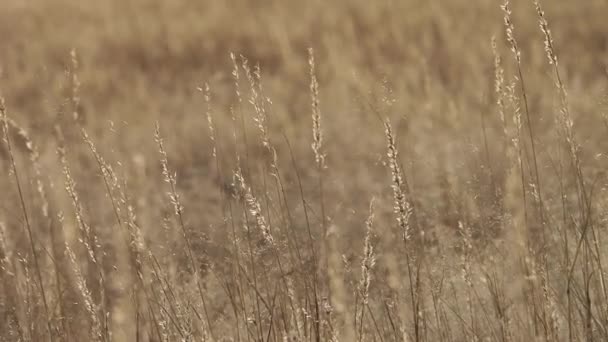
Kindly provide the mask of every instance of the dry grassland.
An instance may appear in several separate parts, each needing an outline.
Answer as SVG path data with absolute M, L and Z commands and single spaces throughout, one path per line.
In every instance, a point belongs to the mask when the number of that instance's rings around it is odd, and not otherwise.
M 608 2 L 600 0 L 545 0 L 542 5 L 533 1 L 401 0 L 360 1 L 134 0 L 81 1 L 2 0 L 0 8 L 0 341 L 345 341 L 441 341 L 608 341 L 608 153 Z

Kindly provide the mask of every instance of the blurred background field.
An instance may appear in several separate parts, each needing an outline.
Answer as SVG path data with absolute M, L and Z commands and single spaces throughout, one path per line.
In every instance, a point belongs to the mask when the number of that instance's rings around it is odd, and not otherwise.
M 353 314 L 358 338 L 371 341 L 398 340 L 397 335 L 416 341 L 513 340 L 583 340 L 607 338 L 608 312 L 600 243 L 585 245 L 585 261 L 571 259 L 590 224 L 595 237 L 604 232 L 608 118 L 608 2 L 601 0 L 543 2 L 555 44 L 561 77 L 565 85 L 585 186 L 568 166 L 568 150 L 559 133 L 560 100 L 533 1 L 514 1 L 511 5 L 531 121 L 523 123 L 524 195 L 532 226 L 552 236 L 533 254 L 552 284 L 513 285 L 505 296 L 512 318 L 489 313 L 496 294 L 481 295 L 461 314 L 453 308 L 464 305 L 455 294 L 442 303 L 440 292 L 423 290 L 420 314 L 403 314 L 405 287 L 433 288 L 437 270 L 447 270 L 447 279 L 459 279 L 461 267 L 443 259 L 461 260 L 462 226 L 470 227 L 475 246 L 471 262 L 481 275 L 477 285 L 452 285 L 465 293 L 488 285 L 487 260 L 507 260 L 498 250 L 510 251 L 509 243 L 520 244 L 509 229 L 516 215 L 508 203 L 511 163 L 497 104 L 495 61 L 490 40 L 495 37 L 505 72 L 505 86 L 514 81 L 516 98 L 523 102 L 518 71 L 505 35 L 504 14 L 498 1 L 426 1 L 392 0 L 364 1 L 127 0 L 85 1 L 4 0 L 0 2 L 0 97 L 5 98 L 7 115 L 31 138 L 31 146 L 16 129 L 10 128 L 25 204 L 35 238 L 32 255 L 9 155 L 4 144 L 0 149 L 0 221 L 3 227 L 0 315 L 11 329 L 0 329 L 0 340 L 101 340 L 223 340 L 302 340 L 350 338 L 342 333 Z M 397 237 L 384 120 L 391 121 L 415 219 L 414 236 L 424 229 L 425 263 L 416 264 L 427 284 L 395 285 L 393 262 L 403 266 L 404 256 L 391 239 Z M 239 167 L 253 194 L 259 196 L 266 220 L 275 223 L 284 266 L 300 270 L 289 276 L 261 251 L 247 251 L 248 236 L 239 231 L 244 257 L 255 255 L 256 263 L 238 265 L 229 226 L 256 225 L 234 171 Z M 146 243 L 142 286 L 137 288 L 129 259 L 130 247 L 122 240 L 101 169 L 80 133 L 82 127 L 116 173 L 125 214 L 130 204 Z M 370 198 L 376 198 L 376 232 L 371 236 L 378 253 L 372 303 L 360 313 L 359 280 Z M 95 326 L 77 313 L 85 312 L 69 259 L 63 251 L 66 240 L 77 253 L 100 318 L 111 312 L 103 327 L 114 335 L 87 335 L 78 328 Z M 331 298 L 333 254 L 356 271 L 340 273 L 346 295 L 337 299 L 335 328 L 328 313 L 318 322 L 301 312 L 314 309 L 313 282 L 319 282 L 319 295 Z M 326 168 L 319 173 L 313 151 L 309 48 L 314 48 Z M 156 121 L 163 136 L 170 169 L 175 172 L 185 223 L 174 217 L 154 135 Z M 137 291 L 155 291 L 155 265 L 147 251 L 159 259 L 158 270 L 165 270 L 167 288 L 175 288 L 181 308 L 141 298 Z M 87 246 L 78 242 L 80 214 L 93 229 L 105 261 L 96 266 L 86 262 Z M 592 288 L 594 305 L 586 305 L 582 289 L 575 305 L 562 299 L 571 265 L 587 266 L 574 286 Z M 267 111 L 267 129 L 280 167 L 275 170 L 258 128 L 252 88 Z M 82 208 L 76 218 L 58 148 L 63 146 Z M 292 243 L 308 236 L 306 226 L 312 226 L 314 243 L 296 263 Z M 277 323 L 272 310 L 259 309 L 259 297 L 278 302 L 283 321 Z M 245 57 L 252 71 L 259 65 L 262 76 L 251 85 L 243 67 Z M 270 287 L 252 292 L 238 272 Z M 204 316 L 195 286 L 204 283 L 208 301 Z M 536 218 L 535 204 L 541 184 L 546 213 Z M 501 275 L 519 274 L 519 254 Z M 532 157 L 528 128 L 533 127 L 537 155 Z M 557 323 L 568 328 L 550 330 L 553 303 Z M 231 52 L 236 58 L 240 79 L 237 91 Z M 95 268 L 107 277 L 107 283 L 97 286 Z M 198 274 L 186 249 L 187 244 L 194 248 Z M 207 113 L 214 119 L 216 139 L 211 138 Z M 50 321 L 49 327 L 27 328 L 28 323 Z M 541 177 L 534 175 L 531 159 L 537 158 Z M 32 269 L 43 270 L 40 279 L 29 279 Z M 507 109 L 507 123 L 511 127 L 515 113 Z M 235 216 L 226 215 L 230 202 L 234 202 Z M 284 193 L 274 182 L 275 177 L 284 181 Z M 205 100 L 204 85 L 209 84 L 210 103 Z M 283 288 L 267 285 L 287 279 Z M 32 166 L 32 145 L 39 154 Z M 49 298 L 39 298 L 40 284 Z M 424 317 L 424 337 L 417 316 Z M 526 316 L 539 325 L 526 326 Z M 49 215 L 39 210 L 49 203 Z M 47 197 L 40 196 L 38 179 Z M 320 279 L 304 279 L 317 272 Z M 250 315 L 264 320 L 251 323 Z M 298 327 L 300 314 L 306 328 Z M 153 321 L 166 319 L 166 327 Z
M 499 128 L 495 106 L 493 61 L 490 39 L 495 34 L 504 60 L 511 61 L 503 32 L 502 13 L 496 1 L 433 1 L 425 2 L 403 1 L 286 2 L 280 1 L 106 1 L 96 4 L 66 0 L 58 1 L 4 1 L 0 21 L 0 88 L 13 118 L 25 127 L 39 144 L 54 154 L 51 133 L 71 88 L 66 72 L 70 67 L 70 50 L 75 49 L 78 61 L 80 113 L 99 143 L 119 149 L 130 157 L 141 154 L 152 169 L 155 165 L 155 146 L 151 137 L 155 120 L 176 139 L 169 139 L 170 154 L 183 169 L 181 178 L 192 172 L 207 172 L 209 154 L 199 152 L 208 149 L 204 100 L 197 88 L 209 82 L 216 120 L 227 124 L 224 134 L 230 136 L 230 106 L 236 104 L 230 51 L 261 66 L 265 95 L 272 100 L 271 125 L 284 129 L 303 153 L 309 153 L 310 101 L 308 82 L 307 47 L 315 48 L 328 153 L 336 187 L 348 192 L 383 181 L 383 168 L 373 167 L 383 154 L 382 126 L 365 105 L 374 97 L 379 98 L 384 84 L 390 86 L 395 102 L 388 114 L 399 126 L 398 132 L 412 162 L 420 160 L 423 173 L 434 172 L 439 158 L 456 168 L 465 158 L 453 149 L 456 142 L 481 146 L 481 116 L 487 116 L 488 129 Z M 576 120 L 580 121 L 582 142 L 595 150 L 605 132 L 601 122 L 607 77 L 608 23 L 603 19 L 608 6 L 604 1 L 568 2 L 545 3 Z M 549 122 L 557 104 L 533 4 L 519 0 L 512 5 L 534 119 L 541 126 Z M 110 120 L 118 127 L 128 126 L 120 140 L 108 133 Z M 352 179 L 340 179 L 343 173 Z

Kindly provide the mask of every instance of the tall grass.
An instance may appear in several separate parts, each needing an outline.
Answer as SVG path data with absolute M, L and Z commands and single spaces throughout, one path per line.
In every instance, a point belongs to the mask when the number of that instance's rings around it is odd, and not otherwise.
M 433 78 L 428 69 L 416 80 L 425 98 L 413 98 L 388 74 L 377 88 L 375 81 L 348 94 L 363 118 L 333 113 L 339 99 L 324 95 L 324 81 L 333 71 L 323 68 L 324 59 L 311 47 L 297 77 L 307 99 L 294 116 L 283 114 L 290 109 L 271 100 L 273 74 L 240 54 L 230 53 L 226 87 L 209 80 L 195 87 L 203 107 L 173 123 L 162 119 L 143 133 L 155 154 L 130 150 L 121 141 L 142 130 L 119 121 L 100 129 L 93 109 L 82 104 L 79 57 L 72 50 L 57 116 L 46 139 L 20 127 L 21 118 L 11 112 L 11 101 L 0 100 L 3 140 L 0 153 L 2 204 L 0 208 L 0 341 L 599 341 L 608 340 L 608 293 L 605 269 L 606 200 L 602 143 L 591 144 L 585 123 L 602 126 L 577 114 L 568 88 L 570 79 L 557 58 L 570 51 L 559 49 L 542 6 L 537 0 L 528 9 L 535 16 L 548 65 L 530 68 L 526 45 L 519 43 L 519 28 L 508 0 L 503 3 L 504 39 L 493 38 L 484 55 L 485 103 L 475 114 L 458 117 L 461 98 L 443 102 L 450 80 Z M 421 68 L 441 67 L 430 60 L 421 61 Z M 349 146 L 340 135 L 356 135 Z M 410 105 L 395 106 L 401 94 Z M 503 59 L 502 52 L 510 48 L 513 59 Z M 538 71 L 550 77 L 539 81 Z M 539 100 L 539 93 L 555 100 Z M 184 146 L 195 140 L 201 145 Z

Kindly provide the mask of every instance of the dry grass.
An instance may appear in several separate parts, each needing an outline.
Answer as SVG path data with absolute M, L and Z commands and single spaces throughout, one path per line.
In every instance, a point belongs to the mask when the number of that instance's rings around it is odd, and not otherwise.
M 606 156 L 608 62 L 607 5 L 604 1 L 515 2 L 471 1 L 336 1 L 332 2 L 136 0 L 92 3 L 77 1 L 6 1 L 0 5 L 0 115 L 3 137 L 0 156 L 0 341 L 608 341 L 607 229 Z

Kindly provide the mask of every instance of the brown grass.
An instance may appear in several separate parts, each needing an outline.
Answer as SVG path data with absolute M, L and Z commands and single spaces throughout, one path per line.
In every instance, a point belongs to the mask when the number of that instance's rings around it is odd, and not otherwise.
M 604 1 L 508 2 L 451 0 L 443 2 L 389 1 L 192 1 L 112 0 L 96 3 L 74 1 L 6 1 L 0 4 L 0 113 L 3 137 L 0 154 L 0 341 L 574 341 L 608 341 L 607 227 L 606 120 L 608 74 L 607 5 Z

